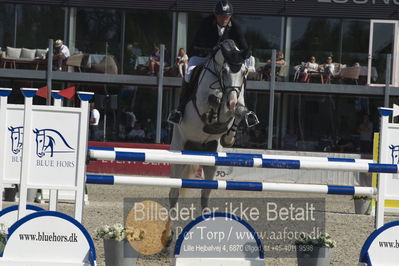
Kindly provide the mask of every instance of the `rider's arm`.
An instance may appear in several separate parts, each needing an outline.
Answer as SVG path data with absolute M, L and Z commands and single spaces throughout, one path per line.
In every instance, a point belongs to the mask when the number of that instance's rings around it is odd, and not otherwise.
M 205 57 L 206 56 L 211 52 L 214 45 L 217 45 L 214 42 L 216 31 L 217 30 L 215 25 L 213 25 L 214 22 L 212 17 L 208 16 L 202 21 L 200 26 L 197 32 L 196 33 L 188 54 L 190 56 L 196 55 L 197 56 L 201 56 Z

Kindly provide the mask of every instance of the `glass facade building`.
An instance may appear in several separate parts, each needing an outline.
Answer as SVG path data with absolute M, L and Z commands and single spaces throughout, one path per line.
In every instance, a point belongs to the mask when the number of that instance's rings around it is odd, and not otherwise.
M 247 81 L 246 100 L 248 107 L 256 112 L 261 123 L 256 129 L 240 128 L 237 146 L 253 148 L 252 138 L 268 139 L 268 127 L 273 126 L 272 148 L 318 151 L 369 152 L 360 150 L 362 138 L 361 125 L 365 116 L 369 117 L 375 131 L 378 131 L 378 107 L 398 102 L 399 91 L 398 18 L 396 11 L 399 7 L 395 1 L 345 1 L 339 0 L 267 1 L 232 1 L 235 8 L 235 18 L 242 27 L 256 62 L 256 67 L 260 72 L 272 55 L 272 50 L 283 51 L 285 62 L 285 71 L 278 76 L 275 88 L 273 123 L 269 123 L 269 94 L 271 82 L 257 76 Z M 125 142 L 136 141 L 155 143 L 156 121 L 162 120 L 162 143 L 170 143 L 171 128 L 165 121 L 169 111 L 176 106 L 179 94 L 181 79 L 176 76 L 175 59 L 179 48 L 188 48 L 203 17 L 212 12 L 215 1 L 112 1 L 21 1 L 0 1 L 0 45 L 4 57 L 8 47 L 36 49 L 48 48 L 48 39 L 63 39 L 73 54 L 86 54 L 81 63 L 81 72 L 69 66 L 68 75 L 54 74 L 53 89 L 61 89 L 74 84 L 78 90 L 87 90 L 95 92 L 95 102 L 102 116 L 100 140 Z M 312 78 L 309 83 L 300 82 L 299 68 L 313 56 L 322 65 L 329 55 L 343 69 L 358 68 L 357 76 L 343 76 L 327 82 L 319 77 Z M 16 88 L 25 87 L 41 87 L 47 83 L 39 74 L 19 71 L 30 67 L 24 64 L 17 65 L 15 71 L 2 62 L 0 72 L 1 86 Z M 162 43 L 165 47 L 165 72 L 161 115 L 157 113 L 158 79 L 147 75 L 148 58 Z M 92 63 L 105 56 L 112 56 L 117 74 L 93 75 Z M 142 139 L 129 137 L 132 114 L 137 125 L 145 131 L 146 137 Z M 290 138 L 296 138 L 294 146 L 287 147 Z M 18 94 L 14 93 L 12 100 L 16 102 L 21 101 Z M 47 71 L 44 66 L 35 72 Z

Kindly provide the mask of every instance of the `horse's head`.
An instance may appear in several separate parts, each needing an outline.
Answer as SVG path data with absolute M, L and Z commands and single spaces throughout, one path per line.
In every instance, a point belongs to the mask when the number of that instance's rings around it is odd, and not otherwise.
M 392 150 L 391 151 L 392 164 L 399 164 L 399 145 L 391 145 L 388 147 Z
M 240 94 L 243 88 L 245 80 L 245 75 L 247 71 L 244 65 L 245 55 L 245 51 L 240 51 L 235 44 L 234 41 L 229 39 L 224 41 L 220 45 L 220 49 L 215 55 L 215 61 L 221 66 L 220 77 L 220 81 L 223 93 L 227 98 L 227 105 L 230 111 L 235 110 L 236 105 Z
M 21 127 L 13 127 L 11 126 L 7 128 L 11 133 L 11 139 L 12 151 L 14 154 L 18 154 L 22 149 L 23 133 L 23 128 Z
M 42 158 L 45 154 L 45 135 L 43 131 L 44 130 L 38 130 L 37 128 L 33 130 L 33 134 L 34 132 L 36 135 L 36 140 L 35 138 L 36 144 L 36 155 L 40 158 Z

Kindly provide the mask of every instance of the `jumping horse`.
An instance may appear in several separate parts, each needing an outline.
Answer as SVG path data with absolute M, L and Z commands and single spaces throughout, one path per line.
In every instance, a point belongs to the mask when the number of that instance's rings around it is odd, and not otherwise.
M 238 124 L 244 119 L 249 127 L 259 123 L 256 115 L 245 107 L 244 96 L 244 88 L 246 77 L 248 71 L 244 64 L 245 57 L 243 52 L 238 49 L 233 40 L 226 40 L 219 44 L 199 72 L 195 95 L 193 96 L 191 101 L 186 105 L 183 119 L 179 125 L 174 125 L 171 150 L 198 151 L 202 151 L 213 152 L 220 151 L 222 147 L 231 147 L 234 143 Z M 194 178 L 198 170 L 199 165 L 172 165 L 172 178 Z M 216 167 L 212 166 L 203 166 L 204 178 L 207 180 L 213 180 L 216 172 Z M 172 188 L 169 194 L 170 207 L 175 206 L 180 193 L 180 189 Z M 201 204 L 202 208 L 207 207 L 210 190 L 204 189 L 201 192 Z

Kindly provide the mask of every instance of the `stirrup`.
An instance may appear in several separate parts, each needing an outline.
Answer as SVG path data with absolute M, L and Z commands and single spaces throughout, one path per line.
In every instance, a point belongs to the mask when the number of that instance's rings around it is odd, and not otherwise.
M 169 114 L 167 119 L 167 123 L 168 121 L 169 123 L 179 125 L 181 123 L 182 119 L 182 112 L 178 110 L 175 110 L 170 113 Z
M 245 121 L 247 125 L 248 128 L 249 126 L 249 128 L 254 126 L 260 123 L 259 122 L 259 121 L 256 114 L 252 111 L 250 111 L 245 114 Z

